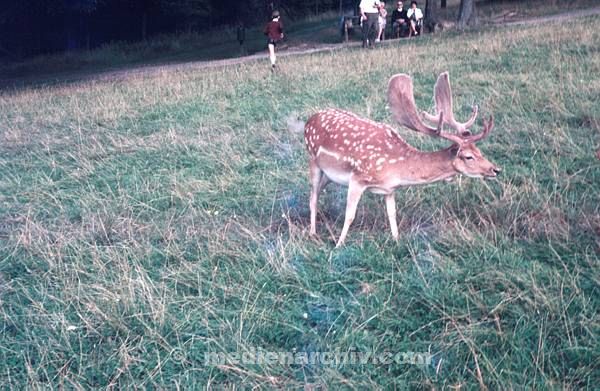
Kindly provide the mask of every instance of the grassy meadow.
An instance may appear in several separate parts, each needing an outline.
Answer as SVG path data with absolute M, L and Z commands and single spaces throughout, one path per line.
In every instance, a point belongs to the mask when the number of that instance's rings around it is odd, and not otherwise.
M 476 389 L 595 389 L 600 381 L 599 317 L 600 299 L 600 161 L 593 156 L 600 143 L 600 17 L 579 19 L 576 24 L 561 23 L 437 35 L 387 43 L 374 50 L 342 49 L 324 53 L 280 58 L 280 70 L 272 76 L 266 59 L 223 68 L 157 71 L 117 81 L 93 81 L 0 91 L 0 384 L 8 388 L 182 389 L 201 386 L 212 389 Z M 344 248 L 333 248 L 343 223 L 346 189 L 332 184 L 321 197 L 316 239 L 309 237 L 307 157 L 300 134 L 288 132 L 286 121 L 294 113 L 304 120 L 315 111 L 329 107 L 344 108 L 375 120 L 392 123 L 385 99 L 387 81 L 395 72 L 412 74 L 418 107 L 431 110 L 433 85 L 439 72 L 450 71 L 457 118 L 464 120 L 475 102 L 483 115 L 494 114 L 496 128 L 479 146 L 486 156 L 505 170 L 497 180 L 463 179 L 396 191 L 400 240 L 392 241 L 382 196 L 364 195 Z M 403 363 L 258 365 L 233 362 L 205 366 L 205 352 L 245 353 L 256 349 L 274 352 L 418 352 L 432 355 L 425 366 Z M 430 151 L 448 144 L 399 128 L 400 135 L 417 147 Z

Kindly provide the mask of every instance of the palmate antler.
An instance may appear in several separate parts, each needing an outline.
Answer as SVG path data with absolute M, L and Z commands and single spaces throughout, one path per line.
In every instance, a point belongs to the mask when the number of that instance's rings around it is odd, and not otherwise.
M 486 137 L 493 128 L 493 116 L 487 121 L 483 120 L 484 126 L 482 132 L 473 136 L 468 130 L 475 122 L 479 108 L 475 105 L 471 116 L 467 122 L 461 124 L 455 120 L 453 112 L 452 97 L 448 72 L 444 72 L 439 75 L 434 88 L 434 97 L 436 104 L 436 115 L 432 115 L 426 112 L 422 112 L 424 118 L 429 121 L 438 124 L 436 129 L 423 122 L 418 113 L 414 99 L 413 86 L 411 77 L 404 74 L 395 75 L 390 81 L 388 87 L 388 99 L 394 119 L 402 125 L 414 130 L 433 136 L 444 138 L 458 144 L 473 143 Z M 456 130 L 457 134 L 443 132 L 443 123 Z
M 445 118 L 444 123 L 456 130 L 459 135 L 463 135 L 467 136 L 471 133 L 468 130 L 475 122 L 478 112 L 478 105 L 473 106 L 471 116 L 467 122 L 461 123 L 455 120 L 453 112 L 453 103 L 448 71 L 439 74 L 439 76 L 434 87 L 434 95 L 436 115 L 432 115 L 424 111 L 422 113 L 425 119 L 432 122 L 437 122 L 439 118 L 439 114 L 443 112 Z
M 431 127 L 423 122 L 417 111 L 417 108 L 414 100 L 413 85 L 411 77 L 405 74 L 399 74 L 392 77 L 388 84 L 388 101 L 393 117 L 398 123 L 411 129 L 428 135 L 447 139 L 455 143 L 461 143 L 462 139 L 458 136 L 443 131 L 444 113 L 440 113 L 436 118 L 438 124 L 437 128 Z

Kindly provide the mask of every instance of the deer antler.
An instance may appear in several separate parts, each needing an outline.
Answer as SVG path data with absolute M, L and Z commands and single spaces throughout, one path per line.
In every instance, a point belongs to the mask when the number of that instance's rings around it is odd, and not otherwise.
M 423 111 L 423 115 L 426 120 L 433 122 L 438 122 L 440 113 L 444 113 L 445 118 L 444 123 L 456 130 L 459 135 L 464 136 L 468 136 L 471 134 L 468 130 L 475 122 L 478 112 L 478 106 L 474 105 L 472 109 L 472 114 L 468 121 L 464 123 L 457 122 L 454 117 L 453 110 L 452 96 L 448 72 L 446 71 L 439 75 L 434 88 L 434 96 L 436 107 L 436 116 Z
M 474 143 L 486 137 L 490 133 L 494 126 L 494 121 L 493 114 L 490 114 L 489 120 L 487 121 L 483 118 L 483 131 L 477 134 L 466 137 L 465 136 L 465 141 L 469 142 L 470 143 Z
M 398 123 L 411 129 L 431 136 L 440 137 L 451 141 L 460 144 L 464 142 L 463 137 L 445 132 L 442 129 L 444 121 L 444 113 L 442 110 L 435 118 L 435 122 L 439 122 L 437 128 L 431 127 L 424 123 L 418 113 L 416 105 L 414 100 L 413 85 L 411 77 L 405 74 L 398 74 L 391 78 L 388 85 L 388 100 L 393 117 Z

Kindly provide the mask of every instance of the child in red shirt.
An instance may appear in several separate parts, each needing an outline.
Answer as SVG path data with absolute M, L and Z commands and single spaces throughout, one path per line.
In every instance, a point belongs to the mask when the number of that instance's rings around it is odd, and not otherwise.
M 272 14 L 272 20 L 265 26 L 264 33 L 268 38 L 267 42 L 269 51 L 269 55 L 272 67 L 272 70 L 274 70 L 276 66 L 276 62 L 275 49 L 276 44 L 279 40 L 283 39 L 283 26 L 280 20 L 280 14 L 276 9 Z

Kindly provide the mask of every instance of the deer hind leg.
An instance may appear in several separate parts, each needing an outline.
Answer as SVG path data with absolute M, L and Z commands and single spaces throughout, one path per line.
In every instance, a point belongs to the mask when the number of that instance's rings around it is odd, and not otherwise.
M 323 190 L 331 181 L 326 175 L 322 175 L 319 184 L 318 190 L 318 194 L 320 194 Z
M 314 160 L 309 161 L 309 171 L 311 187 L 310 201 L 309 205 L 310 209 L 310 235 L 316 235 L 316 216 L 317 212 L 318 200 L 319 193 L 322 187 L 322 183 L 325 176 Z
M 349 183 L 346 208 L 344 225 L 339 239 L 335 247 L 341 247 L 343 244 L 347 235 L 349 228 L 353 221 L 355 216 L 358 203 L 365 189 L 365 187 L 351 177 Z
M 397 241 L 399 236 L 398 232 L 398 228 L 396 218 L 396 209 L 395 196 L 393 192 L 391 194 L 385 195 L 386 208 L 391 229 L 393 238 Z

